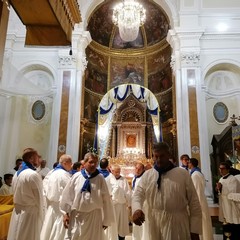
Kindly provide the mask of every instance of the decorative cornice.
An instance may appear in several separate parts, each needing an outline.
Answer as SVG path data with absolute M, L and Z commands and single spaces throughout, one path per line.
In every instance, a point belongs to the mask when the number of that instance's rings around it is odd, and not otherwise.
M 193 66 L 198 66 L 200 59 L 200 55 L 199 53 L 191 52 L 186 52 L 184 53 L 185 52 L 181 53 L 181 64 L 183 67 L 186 66 L 188 67 Z
M 59 66 L 64 68 L 65 67 L 67 68 L 72 67 L 76 67 L 76 57 L 74 56 L 59 56 L 59 60 L 58 60 L 59 62 Z
M 172 55 L 171 58 L 170 66 L 172 70 L 173 73 L 175 73 L 176 69 L 176 57 Z

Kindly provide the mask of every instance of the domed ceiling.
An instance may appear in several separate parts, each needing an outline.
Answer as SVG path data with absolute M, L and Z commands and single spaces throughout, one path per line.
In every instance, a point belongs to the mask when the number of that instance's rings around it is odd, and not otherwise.
M 112 22 L 113 7 L 121 1 L 112 0 L 114 1 L 105 1 L 95 8 L 89 18 L 87 28 L 90 33 L 93 40 L 86 49 L 86 55 L 88 63 L 85 73 L 84 111 L 83 116 L 92 123 L 96 123 L 96 112 L 102 97 L 112 88 L 121 84 L 128 83 L 134 83 L 146 87 L 153 92 L 157 99 L 161 110 L 162 121 L 164 122 L 172 117 L 172 74 L 170 65 L 171 57 L 171 48 L 166 39 L 167 34 L 170 27 L 168 19 L 165 13 L 160 6 L 156 4 L 151 0 L 139 1 L 146 10 L 146 21 L 140 29 L 137 39 L 131 42 L 124 42 L 120 37 L 118 29 Z
M 139 1 L 143 6 L 146 10 L 146 21 L 140 29 L 138 36 L 136 40 L 131 42 L 124 42 L 120 37 L 119 32 L 117 27 L 113 24 L 112 19 L 113 7 L 120 1 L 106 1 L 97 8 L 92 14 L 89 21 L 88 28 L 94 41 L 104 46 L 111 48 L 119 49 L 134 48 L 140 48 L 153 45 L 157 43 L 166 38 L 169 27 L 168 19 L 162 9 L 156 4 L 151 1 L 145 1 Z

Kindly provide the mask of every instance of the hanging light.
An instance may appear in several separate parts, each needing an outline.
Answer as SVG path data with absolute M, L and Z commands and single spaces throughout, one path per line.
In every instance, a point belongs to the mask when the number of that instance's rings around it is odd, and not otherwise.
M 134 0 L 122 0 L 124 1 L 120 3 L 114 7 L 113 11 L 113 15 L 112 19 L 114 24 L 119 27 L 120 38 L 126 42 L 134 41 L 138 37 L 139 27 L 143 25 L 146 19 L 146 11 L 141 4 L 140 4 Z

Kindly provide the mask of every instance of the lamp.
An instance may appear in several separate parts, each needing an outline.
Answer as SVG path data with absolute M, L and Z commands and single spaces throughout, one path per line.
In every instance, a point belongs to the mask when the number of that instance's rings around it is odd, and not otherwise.
M 139 27 L 143 25 L 146 19 L 146 15 L 145 13 L 146 11 L 141 4 L 140 4 L 134 0 L 122 0 L 124 1 L 120 3 L 114 7 L 112 19 L 114 24 L 119 27 L 120 38 L 126 42 L 134 41 L 137 38 L 139 30 Z

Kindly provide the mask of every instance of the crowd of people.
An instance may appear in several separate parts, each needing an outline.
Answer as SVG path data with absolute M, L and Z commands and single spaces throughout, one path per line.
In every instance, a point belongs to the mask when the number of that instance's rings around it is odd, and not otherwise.
M 172 162 L 169 146 L 164 142 L 154 144 L 152 151 L 154 164 L 150 169 L 139 162 L 135 163 L 134 177 L 130 180 L 121 175 L 121 166 L 115 164 L 110 166 L 107 157 L 99 160 L 97 154 L 89 152 L 85 155 L 83 160 L 73 163 L 71 156 L 64 153 L 54 165 L 52 170 L 46 167 L 46 163 L 35 149 L 29 147 L 23 151 L 22 159 L 17 159 L 13 172 L 4 175 L 4 183 L 0 189 L 0 195 L 13 195 L 14 207 L 8 233 L 8 240 L 62 240 L 66 239 L 77 240 L 124 240 L 130 233 L 130 228 L 132 224 L 132 240 L 213 240 L 212 222 L 206 197 L 204 192 L 205 188 L 205 178 L 199 167 L 198 160 L 185 154 L 180 157 L 181 165 L 177 166 Z M 237 177 L 233 176 L 229 171 L 234 171 L 228 162 L 222 162 L 219 167 L 221 178 L 215 187 L 219 195 L 219 220 L 223 222 L 224 230 L 231 233 L 231 240 L 239 240 L 240 232 L 240 211 L 239 206 L 235 201 L 237 197 L 228 198 L 229 194 L 240 194 L 240 183 Z

